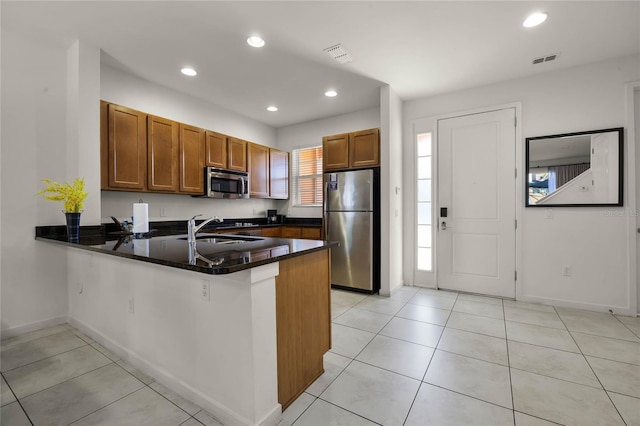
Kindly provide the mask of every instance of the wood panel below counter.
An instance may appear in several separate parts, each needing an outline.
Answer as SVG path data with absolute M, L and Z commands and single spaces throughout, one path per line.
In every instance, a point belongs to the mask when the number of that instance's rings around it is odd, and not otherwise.
M 276 282 L 277 363 L 278 367 L 278 401 L 282 406 L 283 411 L 310 385 L 323 373 L 323 356 L 331 347 L 330 294 L 330 264 L 329 251 L 325 250 L 281 261 Z

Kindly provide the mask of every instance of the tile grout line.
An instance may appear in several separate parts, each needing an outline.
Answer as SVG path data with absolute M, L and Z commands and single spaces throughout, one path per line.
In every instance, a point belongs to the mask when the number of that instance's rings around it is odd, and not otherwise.
M 167 388 L 163 385 L 158 382 L 154 380 L 154 381 L 149 384 L 144 385 L 148 387 L 154 392 L 182 411 L 186 413 L 190 418 L 194 416 L 204 410 L 200 406 L 188 400 L 176 392 L 171 391 L 171 389 Z M 181 407 L 166 397 L 158 391 L 150 386 L 153 383 L 155 383 L 174 393 L 182 399 L 194 405 L 200 409 L 192 415 Z M 187 419 L 185 422 L 189 420 Z
M 87 346 L 92 346 L 86 343 L 87 342 L 82 341 L 84 344 L 74 348 L 66 350 L 62 352 L 52 355 L 30 362 L 26 364 L 15 367 L 8 370 L 1 371 L 2 374 L 4 374 L 15 370 L 32 364 L 64 354 L 84 347 Z M 48 337 L 50 336 L 46 336 L 44 337 Z
M 149 386 L 143 384 L 144 386 L 138 389 L 133 391 L 128 394 L 121 397 L 104 406 L 97 409 L 73 421 L 66 426 L 70 426 L 85 418 L 86 418 L 107 407 L 112 405 L 125 398 L 144 389 L 144 388 Z
M 504 301 L 502 304 L 503 318 L 504 316 L 503 324 L 505 336 L 505 343 L 507 359 L 507 366 L 509 377 L 509 388 L 511 397 L 512 409 L 512 413 L 513 425 L 516 426 L 515 411 L 515 402 L 513 388 L 512 371 L 510 361 L 510 355 L 508 335 L 507 331 L 506 322 L 506 315 Z
M 369 345 L 377 336 L 389 337 L 380 334 L 381 331 L 396 317 L 397 313 L 401 311 L 409 302 L 413 296 L 414 296 L 419 292 L 415 292 L 412 297 L 408 299 L 404 302 L 402 302 L 402 306 L 398 310 L 385 324 L 365 346 L 352 358 L 351 357 L 349 362 L 341 371 L 329 384 L 320 394 L 316 399 L 321 399 L 320 397 L 331 385 L 333 383 L 337 380 L 339 376 L 343 374 L 346 370 L 356 359 Z M 393 372 L 389 370 L 360 361 L 358 362 L 388 371 L 392 373 L 402 375 L 399 373 Z M 363 301 L 367 299 L 366 297 L 351 307 L 349 310 L 353 308 Z M 332 404 L 344 410 L 349 411 L 344 408 L 334 404 Z M 354 327 L 350 327 L 361 331 L 365 331 L 367 330 L 362 330 Z M 302 416 L 303 412 L 296 420 L 296 421 Z M 371 419 L 361 416 L 360 417 L 370 420 Z M 411 408 L 411 407 L 407 413 L 407 417 L 409 413 Z M 420 388 L 420 385 L 418 385 L 418 392 Z M 417 390 L 415 395 L 414 400 L 417 395 Z M 309 408 L 311 404 L 305 410 L 305 412 Z M 348 310 L 341 314 L 342 315 L 348 311 Z M 420 384 L 423 383 L 419 379 Z M 374 423 L 379 424 L 375 420 Z M 326 402 L 331 403 L 328 401 L 322 400 Z M 407 376 L 401 375 L 404 377 L 409 377 Z M 333 322 L 336 320 L 332 320 L 332 324 Z M 345 355 L 337 354 L 343 356 Z M 413 380 L 418 380 L 417 378 Z M 338 354 L 335 351 L 334 353 Z M 435 347 L 434 352 L 435 354 Z M 341 324 L 335 323 L 341 325 Z M 397 317 L 400 318 L 402 317 Z M 349 326 L 344 326 L 347 327 Z M 433 358 L 433 353 L 432 356 Z M 425 372 L 426 374 L 426 369 Z M 406 422 L 406 417 L 405 420 Z
M 453 311 L 453 308 L 459 296 L 460 295 L 456 293 L 453 304 L 450 310 L 444 325 L 442 326 L 442 330 L 432 354 L 430 358 L 415 395 L 411 403 L 404 420 L 402 425 L 405 425 L 408 420 L 409 416 L 414 405 L 421 388 L 422 388 L 423 384 L 430 384 L 425 381 L 426 375 L 436 354 L 437 348 L 439 344 L 446 329 L 446 326 Z
M 612 405 L 616 411 L 623 423 L 626 424 L 625 420 L 615 404 L 611 397 L 606 390 L 602 382 L 589 362 L 581 347 L 579 346 L 572 333 L 567 329 L 571 337 L 576 345 L 580 351 L 580 353 L 589 367 L 599 383 L 602 388 L 602 390 L 605 394 Z M 566 324 L 558 312 L 555 306 L 553 307 L 556 313 L 566 328 Z
M 0 373 L 1 376 L 7 386 L 14 397 L 19 406 L 27 419 L 32 426 L 34 426 L 34 424 L 29 415 L 22 404 L 20 400 L 15 394 L 13 390 L 6 379 L 3 373 Z

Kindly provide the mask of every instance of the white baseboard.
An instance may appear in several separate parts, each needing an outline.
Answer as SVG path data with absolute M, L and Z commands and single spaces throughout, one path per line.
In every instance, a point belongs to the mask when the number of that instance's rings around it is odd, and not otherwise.
M 255 425 L 266 426 L 275 426 L 280 422 L 282 415 L 281 405 L 277 404 L 269 414 L 256 423 L 244 417 L 186 383 L 177 378 L 167 371 L 139 356 L 91 327 L 86 325 L 74 317 L 69 317 L 67 322 L 100 344 L 164 386 L 199 406 L 211 414 L 224 425 L 234 425 L 251 426 Z
M 42 329 L 59 325 L 67 323 L 67 316 L 60 316 L 58 317 L 51 318 L 44 320 L 38 321 L 31 323 L 15 327 L 8 328 L 0 330 L 0 334 L 2 340 L 20 335 L 30 332 L 35 331 Z
M 559 307 L 579 309 L 591 311 L 608 313 L 610 309 L 615 314 L 620 315 L 635 316 L 638 314 L 632 311 L 629 307 L 608 306 L 604 305 L 588 303 L 583 303 L 574 301 L 558 299 L 552 299 L 543 297 L 529 296 L 523 295 L 515 299 L 518 301 L 536 303 Z

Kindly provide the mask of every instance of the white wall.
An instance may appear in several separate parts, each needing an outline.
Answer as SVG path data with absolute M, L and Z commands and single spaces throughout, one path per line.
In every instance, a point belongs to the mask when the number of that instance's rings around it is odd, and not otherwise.
M 276 147 L 276 129 L 202 100 L 150 82 L 102 64 L 100 94 L 102 100 L 136 109 L 145 112 L 272 147 Z M 110 215 L 122 219 L 130 217 L 132 213 L 132 204 L 141 198 L 148 203 L 150 220 L 184 220 L 196 214 L 234 218 L 265 217 L 267 209 L 274 209 L 277 205 L 276 200 L 218 200 L 194 198 L 188 195 L 150 194 L 102 191 L 102 222 L 110 222 Z M 164 207 L 167 211 L 166 216 L 160 217 L 160 211 Z
M 381 90 L 380 127 L 381 195 L 381 260 L 381 295 L 389 295 L 392 290 L 402 285 L 403 281 L 402 261 L 403 257 L 402 206 L 402 109 L 402 101 L 390 86 L 383 86 Z
M 65 320 L 67 312 L 67 298 L 66 287 L 67 275 L 66 250 L 34 240 L 34 225 L 63 224 L 62 204 L 35 197 L 35 193 L 42 188 L 41 179 L 47 178 L 57 181 L 67 181 L 67 133 L 66 110 L 67 86 L 67 47 L 44 40 L 32 40 L 14 31 L 2 24 L 1 43 L 1 119 L 2 123 L 1 136 L 1 192 L 2 202 L 1 327 L 3 335 L 27 331 Z
M 294 149 L 318 146 L 322 145 L 322 137 L 326 136 L 380 127 L 380 109 L 376 107 L 351 113 L 279 128 L 277 132 L 277 145 L 278 149 L 290 152 Z M 279 213 L 294 217 L 313 217 L 318 218 L 322 217 L 322 207 L 293 207 L 286 201 L 278 204 Z
M 522 218 L 520 225 L 520 244 L 517 295 L 519 299 L 602 310 L 612 309 L 616 311 L 635 309 L 635 289 L 630 289 L 629 264 L 638 260 L 628 258 L 627 244 L 628 218 L 624 213 L 626 208 L 636 208 L 628 205 L 621 208 L 553 208 L 553 219 L 544 219 L 544 209 L 525 208 L 519 204 L 518 211 Z M 522 102 L 522 140 L 517 141 L 523 146 L 525 137 L 625 126 L 625 83 L 640 78 L 640 57 L 634 56 L 611 60 L 459 92 L 421 99 L 404 103 L 405 140 L 412 140 L 411 122 L 419 118 L 517 102 Z M 572 277 L 561 277 L 562 265 L 572 266 Z M 405 162 L 406 176 L 413 176 L 413 161 Z M 524 159 L 521 154 L 516 160 L 522 178 L 524 168 Z M 407 254 L 413 254 L 413 247 L 405 247 Z M 405 232 L 409 232 L 411 224 L 405 224 Z M 635 159 L 627 160 L 626 170 Z M 405 271 L 405 279 L 410 279 L 409 271 Z M 518 183 L 518 191 L 524 186 Z M 405 180 L 405 186 L 412 184 Z

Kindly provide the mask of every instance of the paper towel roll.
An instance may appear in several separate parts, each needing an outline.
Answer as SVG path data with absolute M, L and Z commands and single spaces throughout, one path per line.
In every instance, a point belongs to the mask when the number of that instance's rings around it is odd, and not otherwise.
M 145 233 L 149 232 L 148 207 L 148 203 L 133 203 L 133 228 L 132 232 L 135 234 L 140 233 Z

